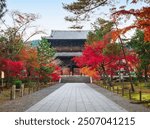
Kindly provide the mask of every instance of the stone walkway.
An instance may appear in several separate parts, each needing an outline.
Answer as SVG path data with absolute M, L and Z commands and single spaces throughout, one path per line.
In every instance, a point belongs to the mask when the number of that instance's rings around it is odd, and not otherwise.
M 120 106 L 103 95 L 84 83 L 67 83 L 40 101 L 39 102 L 28 109 L 27 112 L 122 112 L 126 111 L 125 109 Z

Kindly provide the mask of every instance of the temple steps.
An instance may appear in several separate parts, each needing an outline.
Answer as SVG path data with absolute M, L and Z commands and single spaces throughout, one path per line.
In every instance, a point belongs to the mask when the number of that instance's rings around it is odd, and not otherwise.
M 60 82 L 61 83 L 91 83 L 91 81 L 90 77 L 86 76 L 62 76 Z

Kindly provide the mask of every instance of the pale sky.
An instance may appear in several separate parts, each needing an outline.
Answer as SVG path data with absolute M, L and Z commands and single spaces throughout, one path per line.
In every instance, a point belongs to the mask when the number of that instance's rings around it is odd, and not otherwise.
M 37 25 L 37 27 L 45 31 L 49 36 L 51 32 L 51 30 L 67 30 L 72 24 L 64 20 L 64 17 L 69 15 L 71 14 L 62 8 L 62 3 L 70 3 L 76 0 L 7 0 L 7 7 L 9 11 L 17 10 L 21 12 L 28 13 L 34 13 L 39 15 L 41 17 L 33 24 Z M 90 23 L 86 23 L 83 25 L 85 25 L 84 29 L 86 30 L 90 30 L 91 28 L 91 27 Z M 103 7 L 97 12 L 106 12 L 106 8 L 103 8 Z M 95 17 L 99 16 L 99 13 L 96 14 L 92 16 L 93 22 L 95 19 Z M 42 36 L 40 35 L 36 36 L 31 39 L 38 39 Z M 137 8 L 140 8 L 141 5 L 137 5 L 136 9 Z M 124 5 L 123 1 L 121 4 L 122 5 Z M 7 17 L 5 20 L 7 21 Z

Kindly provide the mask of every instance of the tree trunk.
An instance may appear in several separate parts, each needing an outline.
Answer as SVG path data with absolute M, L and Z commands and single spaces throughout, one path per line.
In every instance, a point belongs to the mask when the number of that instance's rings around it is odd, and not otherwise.
M 148 67 L 146 66 L 145 65 L 144 72 L 144 77 L 146 82 L 148 82 L 148 74 L 147 76 L 148 71 Z
M 135 91 L 134 88 L 133 84 L 133 80 L 130 73 L 129 66 L 127 61 L 126 56 L 124 49 L 123 43 L 121 43 L 122 47 L 123 55 L 124 55 L 125 63 L 127 70 L 127 74 L 128 72 L 130 83 L 132 93 L 133 92 Z
M 104 65 L 101 65 L 102 69 L 104 73 L 105 78 L 104 76 L 105 80 L 107 80 L 110 87 L 112 86 L 112 84 L 107 73 L 106 72 Z
M 130 83 L 132 93 L 133 92 L 135 91 L 134 88 L 133 84 L 133 80 L 130 73 L 129 66 L 128 62 L 127 61 L 125 52 L 124 47 L 124 46 L 121 36 L 117 37 L 119 38 L 121 45 L 121 47 L 125 61 L 125 63 L 127 70 L 127 74 L 128 72 Z M 117 24 L 115 22 L 116 28 L 118 30 Z

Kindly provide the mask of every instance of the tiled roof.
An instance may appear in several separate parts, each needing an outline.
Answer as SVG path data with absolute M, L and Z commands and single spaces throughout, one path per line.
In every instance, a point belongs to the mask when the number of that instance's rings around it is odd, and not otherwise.
M 46 38 L 51 39 L 87 39 L 87 36 L 89 31 L 85 30 L 70 31 L 70 30 L 63 31 L 59 30 L 52 30 L 51 35 L 48 37 Z

